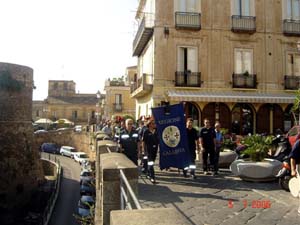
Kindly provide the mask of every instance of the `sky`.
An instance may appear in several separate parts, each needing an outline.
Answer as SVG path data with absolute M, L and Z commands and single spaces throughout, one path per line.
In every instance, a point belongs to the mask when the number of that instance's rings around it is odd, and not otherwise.
M 36 88 L 33 92 L 33 100 L 42 100 L 47 97 L 48 89 L 48 80 L 73 80 L 76 84 L 76 91 L 80 93 L 95 93 L 99 90 L 103 92 L 105 78 L 119 77 L 125 74 L 126 67 L 136 65 L 137 59 L 132 56 L 132 44 L 137 28 L 135 15 L 139 0 L 0 0 L 0 62 L 14 63 L 31 67 L 34 71 L 34 83 Z

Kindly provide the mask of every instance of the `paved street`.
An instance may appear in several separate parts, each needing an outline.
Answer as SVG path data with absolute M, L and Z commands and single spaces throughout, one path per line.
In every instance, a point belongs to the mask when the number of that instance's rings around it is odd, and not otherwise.
M 139 198 L 143 208 L 173 207 L 194 225 L 216 225 L 220 224 L 225 225 L 254 224 L 273 225 L 295 225 L 300 224 L 300 217 L 297 213 L 298 203 L 298 199 L 292 197 L 290 193 L 279 188 L 277 182 L 257 183 L 243 181 L 231 174 L 229 170 L 221 170 L 220 175 L 216 177 L 209 175 L 204 175 L 197 172 L 197 179 L 184 178 L 176 169 L 168 172 L 160 170 L 156 168 L 158 184 L 154 185 L 144 177 L 139 178 Z
M 74 161 L 74 160 L 67 157 L 56 155 L 56 156 L 60 161 L 63 169 L 60 192 L 49 224 L 52 225 L 73 225 L 78 224 L 75 219 L 74 214 L 76 214 L 78 201 L 80 197 L 79 191 L 80 187 L 79 186 L 80 168 L 79 164 Z

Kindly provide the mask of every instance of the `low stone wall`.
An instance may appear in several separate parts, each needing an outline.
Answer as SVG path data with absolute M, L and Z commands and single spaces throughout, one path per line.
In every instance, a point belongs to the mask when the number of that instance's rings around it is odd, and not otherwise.
M 110 225 L 191 225 L 191 223 L 173 208 L 158 208 L 154 209 L 150 208 L 152 209 L 132 210 L 123 210 L 113 211 L 111 212 L 110 221 Z
M 41 160 L 44 172 L 44 175 L 47 176 L 56 176 L 57 172 L 57 166 L 54 164 L 50 162 L 45 160 Z

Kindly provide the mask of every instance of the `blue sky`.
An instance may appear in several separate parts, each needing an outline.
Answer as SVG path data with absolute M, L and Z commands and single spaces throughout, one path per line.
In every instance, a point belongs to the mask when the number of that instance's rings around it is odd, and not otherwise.
M 33 100 L 41 100 L 47 97 L 48 80 L 75 80 L 76 88 L 80 93 L 95 93 L 103 90 L 105 79 L 124 75 L 126 67 L 136 65 L 136 58 L 132 58 L 132 43 L 137 28 L 135 18 L 135 14 L 138 4 L 138 0 L 15 0 L 0 0 L 0 25 L 1 29 L 0 42 L 0 61 L 30 66 L 34 71 L 34 80 L 36 88 L 33 93 Z

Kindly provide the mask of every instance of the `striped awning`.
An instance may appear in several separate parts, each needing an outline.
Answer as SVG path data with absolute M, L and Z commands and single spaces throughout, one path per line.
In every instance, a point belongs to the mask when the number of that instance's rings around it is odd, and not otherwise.
M 167 95 L 171 101 L 184 101 L 207 102 L 228 102 L 251 103 L 293 103 L 295 98 L 295 93 L 284 93 L 286 92 L 278 93 L 269 93 L 253 91 L 254 92 L 230 91 L 197 91 L 175 90 L 167 90 Z

